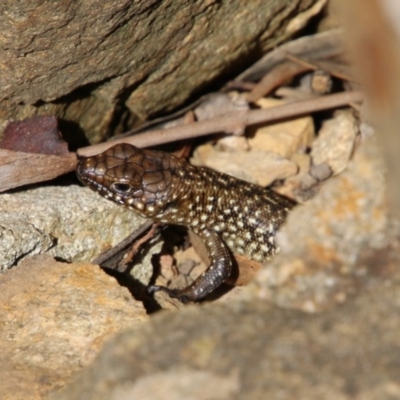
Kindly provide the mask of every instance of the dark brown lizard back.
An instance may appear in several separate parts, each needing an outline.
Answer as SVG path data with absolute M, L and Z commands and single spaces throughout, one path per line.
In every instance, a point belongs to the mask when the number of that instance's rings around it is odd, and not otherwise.
M 77 169 L 78 176 L 82 182 L 105 197 L 129 208 L 146 217 L 163 223 L 182 225 L 194 231 L 203 239 L 212 259 L 230 256 L 223 243 L 217 242 L 224 242 L 232 252 L 244 255 L 256 261 L 265 261 L 276 253 L 275 234 L 294 203 L 270 190 L 246 182 L 204 167 L 194 167 L 185 160 L 163 152 L 140 149 L 128 144 L 118 144 L 103 153 L 96 156 L 81 159 Z M 204 288 L 196 294 L 165 290 L 169 293 L 185 300 L 192 300 L 203 297 L 221 283 L 227 276 L 222 279 L 220 269 L 214 268 L 219 270 L 217 276 L 212 277 L 211 290 Z M 183 291 L 195 290 L 196 282 Z M 214 261 L 206 272 L 211 273 Z M 156 286 L 154 290 L 165 289 Z

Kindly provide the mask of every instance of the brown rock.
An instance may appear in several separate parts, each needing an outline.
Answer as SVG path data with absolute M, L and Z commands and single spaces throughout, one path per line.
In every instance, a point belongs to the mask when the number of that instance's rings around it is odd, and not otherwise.
M 259 150 L 243 151 L 227 152 L 219 150 L 209 144 L 205 144 L 197 148 L 191 161 L 195 165 L 203 165 L 224 173 L 231 175 L 237 178 L 263 186 L 267 186 L 276 180 L 280 180 L 296 174 L 297 170 L 296 164 L 278 154 L 271 152 Z
M 179 312 L 161 313 L 154 317 L 151 323 L 123 333 L 110 342 L 91 366 L 78 376 L 73 384 L 62 391 L 53 393 L 51 400 L 138 399 L 274 399 L 346 400 L 359 399 L 367 400 L 396 399 L 400 396 L 400 366 L 398 362 L 400 343 L 400 277 L 397 272 L 391 279 L 381 282 L 346 305 L 319 315 L 311 315 L 295 311 L 275 308 L 263 301 L 243 302 L 232 301 L 227 304 L 211 304 L 200 307 L 189 307 Z M 386 265 L 392 263 L 383 256 L 379 260 Z M 398 257 L 391 262 L 399 262 Z
M 253 0 L 245 3 L 235 0 L 224 2 L 205 2 L 165 1 L 161 3 L 151 0 L 137 2 L 118 0 L 106 5 L 101 0 L 90 0 L 83 2 L 58 2 L 36 0 L 26 3 L 1 3 L 0 8 L 1 43 L 0 80 L 2 107 L 0 111 L 0 129 L 10 119 L 20 119 L 39 114 L 54 114 L 71 123 L 70 130 L 80 129 L 89 133 L 93 141 L 99 141 L 105 134 L 121 108 L 122 102 L 132 115 L 127 117 L 145 119 L 151 114 L 176 107 L 197 91 L 227 71 L 232 64 L 254 52 L 266 51 L 293 34 L 293 30 L 285 31 L 286 27 L 295 16 L 314 5 L 317 0 Z
M 266 125 L 255 128 L 251 128 L 250 133 L 251 137 L 248 142 L 251 148 L 268 152 L 274 152 L 286 158 L 290 158 L 299 150 L 304 150 L 310 145 L 315 136 L 313 119 L 309 117 L 301 117 L 303 118 L 290 119 L 289 121 Z M 256 103 L 262 108 L 267 108 L 283 104 L 284 102 L 275 99 L 263 98 Z
M 124 328 L 137 326 L 148 318 L 141 304 L 134 300 L 127 289 L 120 287 L 115 280 L 104 273 L 98 266 L 91 264 L 74 264 L 58 263 L 48 256 L 36 256 L 28 259 L 15 268 L 2 275 L 0 281 L 0 346 L 2 377 L 2 383 L 0 389 L 0 399 L 41 399 L 50 389 L 62 386 L 67 382 L 71 375 L 92 361 L 107 339 Z
M 297 151 L 307 148 L 311 143 L 314 137 L 314 125 L 311 117 L 303 117 L 250 130 L 250 135 L 254 136 L 247 139 L 249 150 L 239 145 L 237 150 L 232 147 L 222 146 L 219 142 L 217 146 L 207 144 L 197 147 L 191 162 L 195 165 L 203 165 L 253 183 L 263 186 L 267 186 L 278 180 L 283 180 L 296 174 L 298 170 L 297 164 L 288 159 L 295 155 Z M 261 99 L 260 101 L 265 107 L 283 103 L 277 100 L 269 99 Z M 232 143 L 237 144 L 237 137 Z
M 373 275 L 375 271 L 367 269 L 359 259 L 367 249 L 383 249 L 390 243 L 393 234 L 389 228 L 388 212 L 385 195 L 386 191 L 383 160 L 376 143 L 376 138 L 372 136 L 362 143 L 344 172 L 326 181 L 317 195 L 304 205 L 299 205 L 289 214 L 288 221 L 278 234 L 278 241 L 283 253 L 264 266 L 257 277 L 258 287 L 257 294 L 283 307 L 300 309 L 311 312 L 331 307 L 346 300 L 363 286 L 369 274 Z

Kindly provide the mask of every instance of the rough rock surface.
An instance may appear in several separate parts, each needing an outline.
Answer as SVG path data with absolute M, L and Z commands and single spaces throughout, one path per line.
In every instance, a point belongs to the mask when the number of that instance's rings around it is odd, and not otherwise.
M 318 196 L 292 213 L 280 236 L 282 254 L 263 268 L 255 284 L 240 291 L 228 301 L 186 308 L 177 313 L 173 312 L 156 315 L 146 325 L 119 335 L 106 347 L 90 367 L 79 376 L 73 385 L 53 394 L 51 399 L 108 399 L 123 398 L 160 399 L 166 398 L 223 399 L 305 398 L 310 399 L 394 399 L 400 396 L 400 370 L 398 360 L 400 317 L 400 275 L 397 267 L 400 262 L 398 232 L 389 224 L 385 200 L 385 184 L 383 164 L 375 139 L 371 137 L 363 142 L 344 172 L 326 182 Z M 271 303 L 283 306 L 277 309 Z
M 194 165 L 205 165 L 208 167 L 246 181 L 263 186 L 271 185 L 275 180 L 282 180 L 296 174 L 297 170 L 296 164 L 285 158 L 275 153 L 260 150 L 225 152 L 227 151 L 220 151 L 210 144 L 205 144 L 197 148 L 194 157 L 191 161 Z
M 141 1 L 119 0 L 108 3 L 100 0 L 77 2 L 69 0 L 61 2 L 35 0 L 28 2 L 4 2 L 0 4 L 0 24 L 2 28 L 0 38 L 0 82 L 1 92 L 0 129 L 11 119 L 21 119 L 38 114 L 54 114 L 68 122 L 75 135 L 78 127 L 87 133 L 95 141 L 100 141 L 112 124 L 114 129 L 124 114 L 121 110 L 129 110 L 133 116 L 145 119 L 149 114 L 176 107 L 229 69 L 233 71 L 244 59 L 273 47 L 293 33 L 293 24 L 289 23 L 300 13 L 310 8 L 317 0 L 253 0 L 245 2 L 237 0 L 219 1 Z
M 355 139 L 358 133 L 358 124 L 351 110 L 336 112 L 332 119 L 325 121 L 319 132 L 319 135 L 312 145 L 311 157 L 314 165 L 325 163 L 329 165 L 335 175 L 343 171 L 346 167 L 353 151 L 354 147 Z
M 265 266 L 257 277 L 259 296 L 270 300 L 283 307 L 300 309 L 310 312 L 329 308 L 338 303 L 345 302 L 348 296 L 358 292 L 368 279 L 377 274 L 380 266 L 369 265 L 364 259 L 367 251 L 385 249 L 389 244 L 392 236 L 385 195 L 386 191 L 385 172 L 383 160 L 374 135 L 361 144 L 344 172 L 330 179 L 323 184 L 318 195 L 305 204 L 297 206 L 289 215 L 287 223 L 278 234 L 278 241 L 282 253 Z
M 315 137 L 315 133 L 314 122 L 311 116 L 305 116 L 298 118 L 291 118 L 285 121 L 280 121 L 279 123 L 267 124 L 249 128 L 250 133 L 249 144 L 251 148 L 277 153 L 283 157 L 290 158 L 297 152 L 305 149 L 311 145 Z M 284 104 L 284 101 L 270 98 L 262 98 L 255 103 L 261 108 L 264 109 Z
M 122 329 L 136 326 L 148 318 L 141 303 L 135 301 L 127 289 L 120 286 L 115 279 L 108 276 L 98 266 L 86 263 L 69 264 L 56 262 L 51 257 L 42 255 L 29 258 L 16 267 L 3 274 L 0 280 L 0 363 L 2 374 L 0 389 L 0 398 L 16 400 L 23 399 L 41 399 L 50 389 L 62 387 L 72 374 L 91 362 L 106 340 Z
M 244 303 L 232 302 L 228 305 L 210 304 L 204 307 L 189 307 L 177 313 L 163 313 L 155 317 L 147 324 L 119 335 L 108 344 L 91 367 L 81 374 L 73 385 L 52 395 L 51 400 L 130 399 L 152 400 L 171 399 L 302 399 L 369 400 L 396 399 L 400 397 L 400 366 L 398 361 L 400 344 L 400 274 L 386 280 L 344 306 L 319 315 L 312 315 L 274 308 L 262 301 Z
M 88 260 L 115 245 L 126 237 L 144 221 L 132 212 L 108 201 L 86 188 L 75 186 L 64 187 L 60 186 L 47 186 L 0 195 L 0 269 L 7 269 L 25 257 L 30 255 L 46 253 L 65 261 L 73 261 Z
M 214 304 L 204 307 L 190 307 L 181 313 L 162 314 L 139 329 L 119 337 L 109 346 L 75 385 L 53 395 L 53 399 L 128 398 L 162 398 L 156 390 L 183 398 L 205 399 L 226 398 L 276 398 L 389 399 L 398 397 L 400 389 L 397 355 L 398 343 L 400 278 L 397 271 L 399 243 L 393 243 L 386 213 L 384 170 L 379 151 L 372 137 L 362 143 L 345 171 L 326 182 L 316 198 L 293 212 L 281 236 L 282 254 L 262 270 L 257 283 L 222 305 Z M 9 391 L 20 382 L 41 395 L 66 382 L 59 377 L 37 378 L 37 367 L 29 359 L 7 356 L 5 370 L 18 371 L 7 380 Z M 27 277 L 36 297 L 32 307 L 42 298 L 49 299 L 60 284 L 48 281 L 41 286 L 18 265 L 14 270 Z M 13 320 L 15 335 L 24 338 L 14 326 L 25 326 L 24 318 L 13 308 L 6 305 L 6 316 Z M 69 364 L 65 364 L 64 376 L 69 376 L 80 369 L 82 354 L 73 353 Z M 91 287 L 83 294 L 90 300 L 110 288 L 107 282 L 97 287 Z M 267 300 L 287 308 L 295 308 L 309 312 L 326 311 L 320 315 L 307 315 L 299 311 L 276 309 L 267 304 Z M 87 316 L 85 302 L 74 309 L 74 314 Z M 112 205 L 94 194 L 91 203 Z M 75 332 L 75 319 L 71 317 L 65 330 Z M 86 279 L 78 274 L 80 279 L 92 284 L 98 277 L 91 275 Z M 80 323 L 83 330 L 95 317 L 90 316 Z M 92 225 L 105 231 L 103 218 Z M 38 280 L 43 274 L 32 268 L 32 276 Z M 46 338 L 46 329 L 40 326 L 37 335 Z M 5 273 L 0 281 L 5 283 L 12 270 Z M 68 280 L 63 278 L 66 283 L 66 293 L 72 290 Z M 22 297 L 16 287 L 14 301 Z M 51 353 L 47 362 L 56 363 Z M 327 311 L 344 302 L 344 306 Z M 103 309 L 100 305 L 96 310 L 97 315 Z M 29 207 L 27 203 L 16 214 Z M 67 269 L 78 267 L 62 264 Z M 98 320 L 99 330 L 104 321 Z M 50 341 L 48 352 L 54 346 Z M 118 212 L 126 212 L 120 206 Z
M 196 148 L 191 161 L 193 165 L 205 166 L 247 181 L 263 186 L 269 186 L 275 181 L 283 180 L 296 174 L 298 170 L 297 164 L 289 160 L 298 152 L 302 152 L 311 144 L 315 134 L 313 119 L 309 116 L 298 118 L 292 118 L 286 121 L 262 125 L 248 129 L 248 137 L 224 137 L 214 146 L 209 143 L 202 144 Z M 265 108 L 282 104 L 282 101 L 274 99 L 261 99 L 257 104 Z M 230 142 L 228 147 L 226 141 Z

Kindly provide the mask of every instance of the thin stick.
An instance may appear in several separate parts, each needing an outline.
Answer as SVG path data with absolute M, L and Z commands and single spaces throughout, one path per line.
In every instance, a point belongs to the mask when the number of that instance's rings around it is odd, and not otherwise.
M 198 137 L 219 132 L 234 132 L 238 127 L 274 121 L 291 117 L 294 117 L 314 112 L 342 106 L 355 102 L 359 102 L 363 100 L 363 94 L 359 91 L 353 91 L 324 96 L 316 98 L 293 102 L 265 109 L 240 111 L 229 113 L 223 116 L 172 128 L 161 130 L 155 130 L 116 140 L 79 149 L 78 154 L 84 156 L 88 156 L 100 153 L 118 143 L 127 143 L 132 144 L 138 147 L 149 147 L 161 144 L 185 139 Z
M 328 61 L 321 60 L 319 61 L 314 61 L 311 63 L 304 60 L 289 53 L 285 53 L 286 58 L 294 63 L 314 71 L 319 69 L 324 70 L 334 77 L 347 81 L 356 81 L 352 77 L 346 74 L 340 72 L 335 69 L 335 64 L 333 64 Z
M 319 68 L 313 64 L 306 61 L 287 52 L 285 52 L 285 57 L 289 60 L 303 67 L 311 70 L 315 70 Z
M 268 73 L 259 81 L 247 96 L 247 100 L 250 102 L 255 102 L 261 98 L 266 96 L 272 92 L 273 90 L 286 83 L 295 76 L 305 72 L 309 70 L 309 68 L 292 62 L 283 62 Z

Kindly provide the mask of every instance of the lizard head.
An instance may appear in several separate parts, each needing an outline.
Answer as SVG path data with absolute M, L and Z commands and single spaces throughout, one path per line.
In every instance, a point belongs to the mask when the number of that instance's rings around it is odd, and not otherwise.
M 80 157 L 76 171 L 79 179 L 82 183 L 106 198 L 136 211 L 143 216 L 151 218 L 161 213 L 166 207 L 174 186 L 172 174 L 172 164 L 176 158 L 166 153 L 156 151 L 141 149 L 129 144 L 122 143 L 115 145 L 104 152 L 95 156 L 85 157 Z

